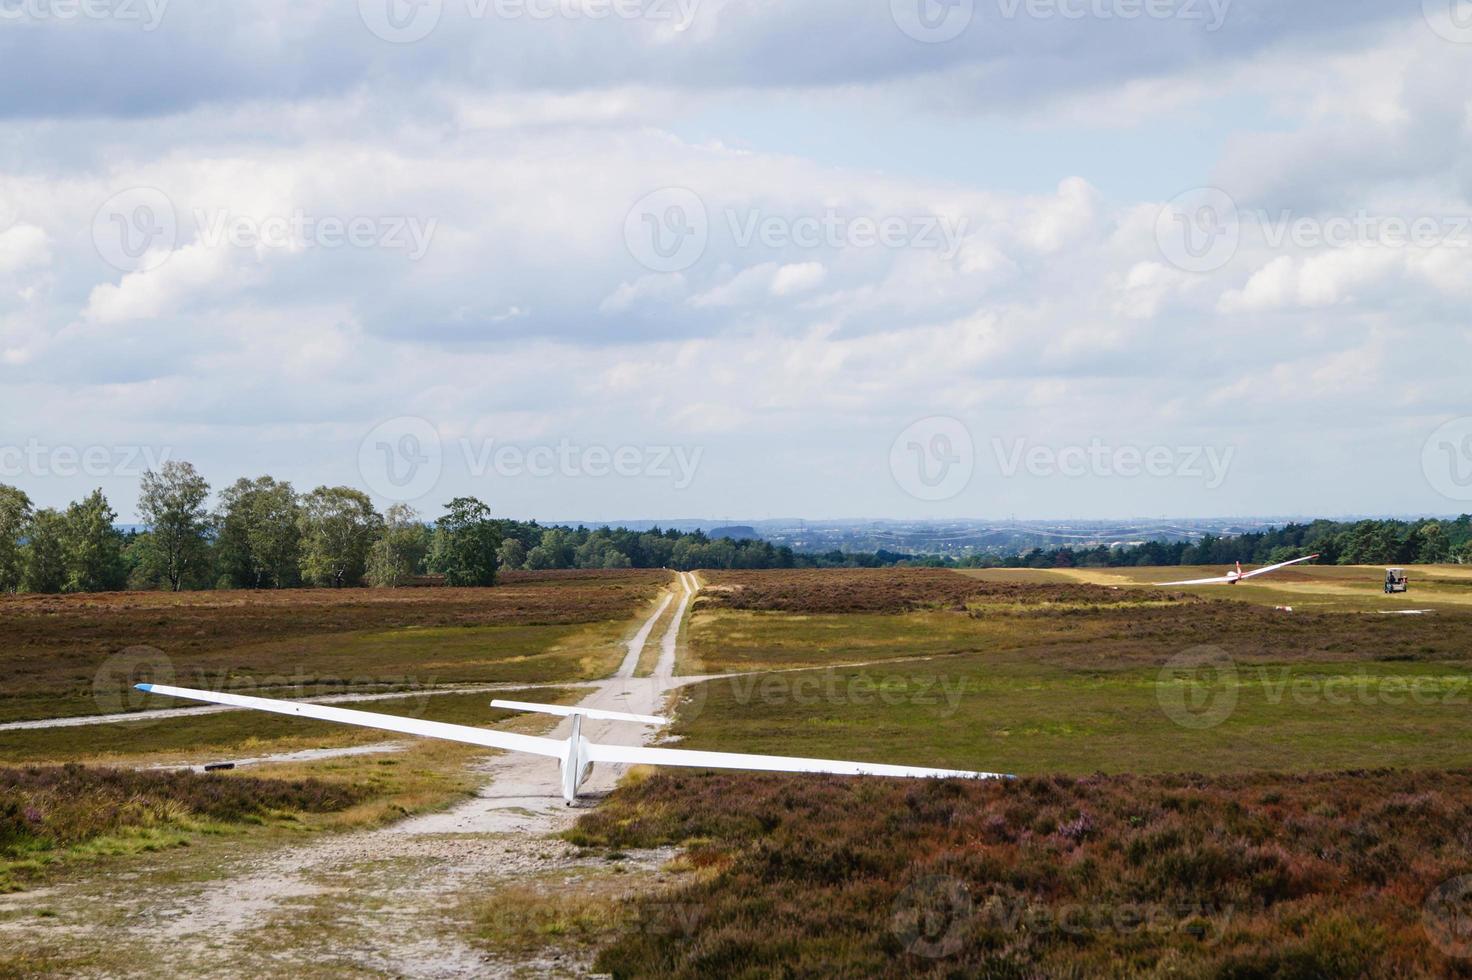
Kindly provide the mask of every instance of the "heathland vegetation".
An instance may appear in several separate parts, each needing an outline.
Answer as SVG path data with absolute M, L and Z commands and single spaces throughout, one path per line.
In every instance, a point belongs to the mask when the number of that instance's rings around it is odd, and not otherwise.
M 1192 977 L 1469 976 L 1472 967 L 1465 927 L 1472 773 L 1445 771 L 1295 775 L 1047 777 L 994 783 L 797 780 L 754 775 L 664 773 L 624 787 L 568 835 L 579 845 L 619 849 L 685 845 L 684 863 L 701 871 L 675 890 L 635 899 L 632 920 L 601 953 L 595 968 L 615 976 Z

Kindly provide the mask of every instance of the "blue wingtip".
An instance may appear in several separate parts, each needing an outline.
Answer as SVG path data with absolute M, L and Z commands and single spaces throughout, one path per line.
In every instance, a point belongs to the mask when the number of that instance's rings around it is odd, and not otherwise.
M 146 683 L 140 683 L 135 685 L 136 689 L 147 693 L 151 693 L 154 685 Z

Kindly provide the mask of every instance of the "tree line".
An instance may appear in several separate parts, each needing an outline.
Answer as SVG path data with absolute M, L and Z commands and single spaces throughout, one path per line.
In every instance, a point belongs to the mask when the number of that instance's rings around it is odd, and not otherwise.
M 1126 547 L 1033 549 L 1025 554 L 1002 557 L 976 557 L 961 560 L 958 564 L 973 567 L 1116 567 L 1178 565 L 1228 565 L 1235 562 L 1268 564 L 1319 552 L 1321 563 L 1356 565 L 1402 565 L 1448 563 L 1472 564 L 1472 515 L 1464 515 L 1454 520 L 1364 520 L 1353 522 L 1318 520 L 1308 523 L 1291 523 L 1281 528 L 1227 537 L 1206 534 L 1199 543 L 1154 541 Z
M 457 498 L 447 505 L 445 515 L 429 526 L 407 505 L 397 504 L 379 514 L 366 494 L 349 487 L 319 487 L 306 494 L 269 476 L 239 480 L 222 490 L 211 508 L 209 485 L 190 463 L 172 461 L 142 476 L 138 508 L 145 529 L 126 533 L 116 527 L 116 514 L 100 489 L 62 510 L 35 507 L 20 489 L 0 484 L 0 591 L 45 593 L 159 589 L 176 591 L 211 588 L 277 589 L 298 587 L 399 586 L 431 571 L 453 586 L 494 585 L 502 537 L 487 505 L 471 497 Z
M 661 568 L 747 569 L 919 565 L 955 567 L 1101 567 L 1270 563 L 1318 551 L 1328 564 L 1472 563 L 1472 518 L 1341 522 L 1322 520 L 1229 537 L 1208 535 L 1198 542 L 1149 542 L 1127 547 L 1033 549 L 1025 554 L 955 559 L 886 551 L 802 553 L 758 539 L 710 538 L 702 532 L 552 526 L 495 518 L 487 504 L 471 496 L 453 499 L 439 519 L 429 524 L 409 505 L 395 504 L 379 514 L 366 494 L 349 487 L 319 487 L 305 494 L 269 476 L 239 480 L 220 491 L 211 507 L 211 487 L 190 463 L 173 460 L 142 476 L 138 509 L 145 528 L 127 533 L 116 528 L 116 515 L 100 489 L 62 510 L 35 507 L 23 491 L 0 483 L 0 591 L 48 593 L 157 589 L 276 589 L 301 587 L 402 586 L 429 576 L 453 586 L 493 586 L 498 570 Z
M 458 497 L 445 506 L 446 514 L 429 525 L 407 504 L 395 504 L 379 514 L 366 494 L 349 487 L 319 487 L 305 494 L 270 476 L 238 480 L 221 490 L 211 505 L 211 487 L 190 463 L 174 460 L 142 476 L 138 506 L 144 529 L 124 532 L 116 527 L 117 515 L 100 489 L 62 510 L 35 507 L 23 491 L 0 483 L 0 591 L 47 593 L 134 590 L 275 589 L 303 587 L 402 586 L 430 575 L 452 586 L 493 586 L 498 570 L 657 568 L 780 568 L 821 563 L 759 540 L 712 539 L 697 531 L 567 528 L 494 518 L 488 505 L 473 497 Z

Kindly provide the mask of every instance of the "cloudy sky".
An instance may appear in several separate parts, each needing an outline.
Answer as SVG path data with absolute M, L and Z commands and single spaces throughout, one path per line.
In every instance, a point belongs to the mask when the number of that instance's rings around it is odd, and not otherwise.
M 434 514 L 449 496 L 472 492 L 508 515 L 537 518 L 1147 516 L 1463 512 L 1472 492 L 1472 0 L 254 0 L 0 0 L 0 58 L 12 83 L 0 110 L 0 478 L 55 506 L 101 485 L 131 521 L 138 472 L 161 458 L 191 459 L 216 486 L 265 472 L 309 487 L 347 483 Z

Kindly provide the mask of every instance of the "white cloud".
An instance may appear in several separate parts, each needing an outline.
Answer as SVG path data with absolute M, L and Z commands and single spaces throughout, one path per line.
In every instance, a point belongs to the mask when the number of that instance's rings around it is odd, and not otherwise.
M 653 25 L 459 24 L 403 49 L 366 38 L 353 6 L 269 2 L 219 14 L 181 8 L 166 37 L 173 58 L 151 57 L 120 92 L 83 94 L 93 65 L 70 38 L 50 37 L 35 56 L 0 38 L 0 56 L 37 81 L 10 103 L 0 251 L 0 415 L 47 418 L 56 442 L 115 428 L 216 461 L 216 479 L 278 467 L 303 484 L 354 482 L 355 434 L 396 413 L 431 416 L 444 431 L 517 439 L 700 443 L 723 476 L 694 496 L 660 496 L 658 487 L 455 486 L 545 517 L 822 510 L 835 496 L 813 471 L 865 473 L 844 487 L 849 512 L 917 512 L 884 475 L 885 438 L 923 414 L 955 414 L 977 433 L 1202 443 L 1230 417 L 1244 426 L 1243 444 L 1274 445 L 1284 409 L 1339 426 L 1380 386 L 1396 389 L 1406 417 L 1464 402 L 1463 359 L 1424 352 L 1467 349 L 1472 250 L 1277 247 L 1248 232 L 1234 261 L 1206 274 L 1172 267 L 1154 236 L 1160 204 L 1194 183 L 1224 186 L 1244 210 L 1285 208 L 1317 219 L 1361 208 L 1388 214 L 1468 214 L 1472 180 L 1466 56 L 1405 17 L 1373 34 L 1354 27 L 1389 15 L 1356 0 L 1335 5 L 1343 31 L 1321 33 L 1324 4 L 1273 7 L 1272 31 L 1249 9 L 1220 36 L 990 21 L 950 46 L 919 46 L 845 3 L 707 2 L 687 35 Z M 240 247 L 201 240 L 199 215 L 288 216 L 435 222 L 422 258 L 388 247 Z M 123 276 L 103 265 L 89 238 L 95 212 L 117 190 L 162 188 L 177 207 L 180 233 L 167 263 Z M 664 187 L 689 188 L 705 210 L 703 249 L 679 273 L 654 273 L 625 236 L 631 205 Z M 735 239 L 731 215 L 793 227 L 814 219 L 936 218 L 955 234 L 939 248 Z M 1282 485 L 1264 481 L 1262 496 L 1223 503 L 1178 487 L 1104 487 L 1073 513 L 1285 510 Z M 1070 509 L 1068 492 L 991 487 L 956 504 L 959 514 Z M 808 134 L 800 123 L 831 111 L 853 131 Z M 1017 147 L 983 125 L 998 115 L 1016 119 Z M 779 459 L 793 469 L 757 487 L 748 476 Z M 841 17 L 851 44 L 820 47 Z M 1344 475 L 1327 472 L 1304 487 L 1336 487 Z M 336 57 L 297 59 L 304 43 Z M 70 71 L 66 96 L 44 82 Z M 1405 448 L 1386 443 L 1379 469 Z M 220 35 L 220 17 L 246 31 Z
M 805 292 L 817 287 L 826 278 L 827 270 L 821 262 L 807 262 L 780 266 L 773 277 L 770 289 L 772 295 L 780 297 Z
M 49 264 L 51 257 L 49 238 L 43 229 L 34 225 L 19 224 L 4 230 L 0 230 L 0 274 L 9 274 L 24 269 Z

